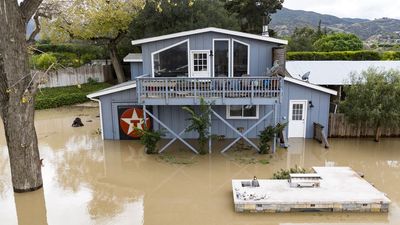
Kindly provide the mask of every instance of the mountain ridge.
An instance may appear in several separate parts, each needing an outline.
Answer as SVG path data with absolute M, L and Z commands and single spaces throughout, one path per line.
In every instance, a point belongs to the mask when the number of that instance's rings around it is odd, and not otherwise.
M 321 20 L 321 25 L 333 31 L 351 33 L 355 34 L 365 41 L 378 36 L 389 36 L 393 38 L 397 37 L 400 41 L 400 20 L 396 19 L 386 18 L 375 19 L 373 20 L 358 18 L 342 18 L 327 14 L 321 14 L 313 11 L 295 10 L 284 8 L 283 9 L 272 15 L 272 20 L 270 26 L 280 36 L 287 36 L 291 35 L 296 27 L 304 27 L 306 26 L 316 28 Z

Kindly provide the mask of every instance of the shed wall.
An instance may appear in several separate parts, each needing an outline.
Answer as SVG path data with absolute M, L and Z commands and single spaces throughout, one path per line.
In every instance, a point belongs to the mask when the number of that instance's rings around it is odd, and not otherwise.
M 106 95 L 100 97 L 101 105 L 102 118 L 103 126 L 103 131 L 104 139 L 109 140 L 119 140 L 119 129 L 118 124 L 117 105 L 136 105 L 137 103 L 136 89 L 132 89 Z
M 289 110 L 289 104 L 290 100 L 303 100 L 312 101 L 314 108 L 307 107 L 306 135 L 306 138 L 313 138 L 313 124 L 314 122 L 322 124 L 325 128 L 324 129 L 326 136 L 328 133 L 329 113 L 330 99 L 330 95 L 326 93 L 322 92 L 306 87 L 288 82 L 285 81 L 283 99 L 280 110 L 281 122 L 288 122 Z
M 132 62 L 131 64 L 130 62 L 131 78 L 133 80 L 135 80 L 136 77 L 142 75 L 143 75 L 143 63 L 141 62 Z

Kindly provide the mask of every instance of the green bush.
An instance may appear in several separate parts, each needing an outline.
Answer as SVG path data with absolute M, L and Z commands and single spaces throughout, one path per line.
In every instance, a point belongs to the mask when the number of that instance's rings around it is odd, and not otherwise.
M 57 58 L 57 62 L 58 62 L 60 66 L 67 67 L 78 67 L 82 65 L 82 64 L 77 54 L 73 53 L 65 52 L 62 53 L 58 52 L 54 52 L 56 53 L 51 53 Z
M 104 59 L 108 58 L 106 51 L 104 47 L 89 45 L 67 44 L 37 44 L 34 48 L 33 55 L 32 59 L 39 56 L 37 55 L 50 54 L 56 57 L 58 62 L 59 66 L 66 67 L 78 67 L 84 64 L 88 63 L 92 60 L 97 59 Z
M 289 179 L 291 173 L 307 173 L 307 170 L 303 168 L 299 167 L 297 165 L 293 168 L 291 168 L 287 170 L 285 169 L 281 169 L 273 174 L 273 178 L 271 179 Z
M 74 86 L 63 87 L 51 88 L 43 88 L 36 96 L 36 102 L 35 109 L 46 109 L 53 108 L 81 103 L 88 102 L 86 95 L 99 90 L 106 88 L 110 86 L 110 84 L 104 83 L 96 83 L 94 84 L 85 84 Z
M 326 60 L 343 60 L 351 61 L 374 60 L 380 60 L 382 59 L 382 55 L 378 52 L 372 51 L 341 51 L 337 52 L 288 52 L 287 55 L 287 60 L 307 61 Z
M 53 54 L 49 53 L 43 53 L 45 54 L 38 55 L 34 55 L 31 60 L 32 65 L 33 63 L 33 68 L 41 70 L 46 70 L 50 68 L 53 64 L 54 68 L 55 68 L 57 61 L 57 59 Z
M 36 50 L 37 48 L 36 54 L 39 54 L 43 52 L 57 52 L 62 53 L 66 52 L 73 53 L 81 57 L 86 54 L 90 54 L 95 56 L 95 58 L 99 59 L 103 59 L 108 58 L 108 56 L 105 48 L 100 46 L 89 45 L 79 44 L 39 44 L 35 45 Z
M 384 52 L 382 55 L 382 60 L 400 60 L 400 51 L 387 51 L 389 52 Z

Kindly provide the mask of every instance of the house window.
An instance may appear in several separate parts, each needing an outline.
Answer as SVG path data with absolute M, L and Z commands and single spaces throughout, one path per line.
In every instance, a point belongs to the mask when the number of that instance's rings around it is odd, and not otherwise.
M 227 106 L 227 119 L 258 119 L 259 117 L 259 106 L 253 105 L 236 105 L 234 106 Z
M 235 41 L 233 43 L 233 73 L 234 77 L 240 77 L 244 75 L 249 74 L 249 45 L 241 42 Z
M 153 67 L 153 73 L 154 77 L 188 77 L 188 41 L 185 41 L 161 50 L 154 53 L 152 53 Z
M 229 75 L 229 40 L 214 40 L 214 76 L 217 77 L 228 77 Z

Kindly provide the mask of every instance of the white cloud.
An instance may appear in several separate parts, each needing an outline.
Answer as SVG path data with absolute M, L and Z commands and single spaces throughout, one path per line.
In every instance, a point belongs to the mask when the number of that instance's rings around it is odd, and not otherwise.
M 291 9 L 296 9 L 310 11 L 314 11 L 319 13 L 328 14 L 334 15 L 339 17 L 362 18 L 372 19 L 386 17 L 395 18 L 400 19 L 400 1 L 396 0 L 284 0 L 284 7 Z

